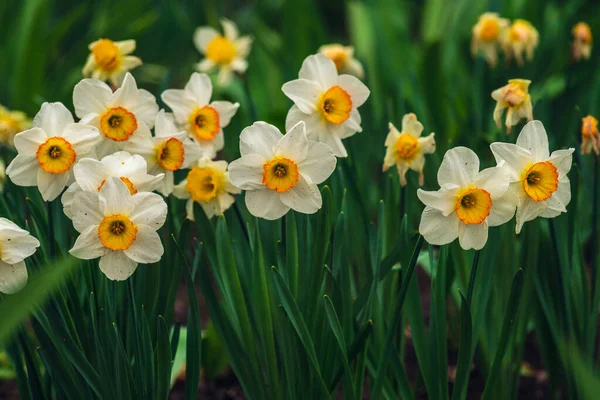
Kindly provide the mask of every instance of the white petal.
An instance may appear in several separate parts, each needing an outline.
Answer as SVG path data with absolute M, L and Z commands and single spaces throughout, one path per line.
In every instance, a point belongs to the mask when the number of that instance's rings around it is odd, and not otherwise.
M 436 134 L 432 133 L 427 136 L 418 138 L 418 142 L 419 150 L 424 154 L 429 154 L 434 153 L 436 149 L 435 135 Z
M 102 187 L 99 193 L 99 198 L 100 210 L 104 216 L 122 213 L 129 214 L 133 208 L 133 204 L 130 200 L 131 195 L 125 183 L 116 177 L 108 177 L 105 183 Z
M 174 188 L 174 175 L 172 171 L 165 171 L 163 179 L 158 182 L 155 190 L 159 191 L 163 196 L 168 196 L 173 192 Z
M 77 157 L 80 157 L 91 151 L 102 139 L 98 131 L 95 127 L 78 123 L 74 123 L 67 126 L 64 132 L 63 136 L 72 146 L 76 153 Z
M 219 86 L 224 87 L 230 84 L 233 78 L 232 66 L 228 65 L 221 65 L 219 71 L 217 82 Z
M 332 150 L 335 156 L 342 158 L 349 156 L 342 142 L 342 140 L 339 136 L 335 135 L 330 132 L 326 131 L 319 131 L 319 141 L 329 146 Z
M 427 191 L 420 189 L 417 190 L 417 195 L 423 204 L 431 208 L 433 208 L 441 212 L 445 218 L 454 211 L 456 207 L 456 195 L 460 187 L 453 185 L 447 185 L 437 191 Z
M 9 165 L 6 170 L 6 173 L 10 178 L 12 182 L 19 186 L 37 186 L 37 172 L 39 169 L 39 163 L 35 156 L 27 156 L 17 155 Z
M 238 57 L 237 57 L 230 63 L 231 70 L 238 72 L 242 74 L 247 70 L 248 64 L 246 60 L 242 58 Z
M 289 130 L 299 122 L 304 121 L 306 125 L 306 130 L 307 136 L 309 140 L 317 141 L 319 137 L 318 132 L 324 128 L 325 130 L 324 125 L 321 121 L 321 117 L 319 113 L 305 114 L 294 104 L 288 112 L 286 119 L 286 130 Z
M 62 136 L 62 134 L 67 125 L 74 123 L 73 117 L 70 111 L 60 102 L 53 103 L 43 103 L 41 109 L 35 117 L 33 121 L 33 125 L 44 130 L 48 137 L 58 136 Z
M 28 275 L 25 263 L 22 261 L 14 264 L 10 264 L 0 261 L 0 292 L 6 294 L 13 294 L 18 292 L 24 288 L 28 279 Z
M 269 220 L 275 220 L 280 218 L 288 212 L 290 208 L 281 201 L 276 191 L 264 188 L 266 189 L 248 191 L 246 192 L 245 199 L 246 207 L 251 214 L 257 217 Z
M 504 168 L 510 169 L 510 177 L 511 181 L 516 181 L 520 179 L 520 176 L 525 167 L 532 162 L 532 155 L 528 150 L 511 143 L 507 143 L 495 142 L 490 145 L 490 148 L 494 156 L 497 163 L 500 163 L 503 159 L 506 163 Z
M 163 108 L 155 115 L 155 137 L 169 137 L 182 131 L 176 127 L 172 112 L 167 114 Z
M 139 96 L 137 84 L 134 77 L 129 73 L 127 73 L 124 79 L 122 84 L 113 94 L 107 103 L 112 107 L 120 106 L 129 109 L 133 108 L 137 104 Z
M 195 107 L 196 106 L 192 100 L 184 95 L 184 90 L 176 89 L 167 89 L 161 94 L 161 98 L 165 104 L 167 104 L 172 111 L 174 115 L 176 120 L 181 124 L 186 123 L 189 116 Z
M 566 207 L 570 203 L 571 197 L 570 182 L 566 176 L 563 180 L 559 181 L 558 190 L 551 195 L 553 196 L 546 201 L 547 208 L 554 211 L 563 212 L 567 212 Z
M 208 75 L 203 73 L 194 72 L 185 87 L 184 91 L 187 97 L 195 100 L 197 107 L 202 107 L 208 104 L 212 95 L 212 84 Z
M 287 131 L 285 135 L 280 139 L 275 147 L 275 156 L 279 156 L 288 158 L 298 163 L 302 162 L 307 157 L 308 149 L 308 141 L 305 129 L 305 123 L 301 121 Z
M 89 191 L 97 191 L 100 186 L 109 174 L 104 163 L 93 159 L 85 158 L 79 161 L 73 168 L 73 172 L 76 180 L 82 190 Z
M 316 81 L 320 84 L 322 89 L 326 90 L 337 84 L 338 76 L 337 70 L 333 61 L 321 54 L 318 54 L 309 56 L 305 59 L 299 72 L 299 78 L 303 79 Z
M 10 264 L 14 264 L 22 261 L 26 258 L 34 254 L 40 245 L 40 242 L 26 231 L 22 231 L 21 233 L 11 235 L 2 238 L 1 243 L 2 244 L 1 257 L 2 262 Z
M 136 41 L 131 39 L 130 40 L 118 41 L 113 43 L 118 47 L 118 48 L 122 55 L 125 55 L 130 54 L 135 51 L 136 45 Z
M 61 197 L 61 202 L 63 206 L 63 212 L 69 219 L 73 218 L 72 208 L 72 204 L 74 196 L 82 189 L 77 182 L 70 185 Z
M 40 145 L 44 143 L 48 138 L 45 132 L 40 128 L 33 128 L 17 134 L 14 138 L 14 145 L 19 155 L 28 156 L 36 156 L 37 151 Z
M 220 127 L 223 128 L 230 124 L 231 119 L 236 113 L 240 105 L 239 103 L 233 103 L 225 101 L 214 101 L 209 105 L 213 108 L 218 112 L 219 116 Z
M 137 154 L 132 155 L 125 151 L 120 151 L 104 157 L 101 162 L 106 167 L 104 168 L 111 176 L 122 177 L 128 177 L 141 174 L 145 175 L 147 171 L 147 164 L 144 158 Z
M 200 62 L 196 65 L 196 69 L 201 72 L 208 72 L 212 70 L 216 65 L 213 61 L 207 58 L 205 58 Z
M 493 167 L 482 170 L 478 173 L 473 181 L 473 186 L 486 190 L 490 195 L 492 200 L 502 197 L 508 189 L 510 181 L 510 169 L 503 167 L 504 162 L 501 162 L 498 167 Z
M 69 253 L 75 257 L 81 259 L 88 260 L 103 256 L 108 251 L 102 244 L 98 234 L 98 225 L 94 225 L 86 228 L 78 237 L 75 243 Z
M 233 41 L 236 40 L 239 35 L 238 30 L 236 26 L 232 21 L 225 18 L 222 18 L 220 22 L 223 28 L 225 38 L 229 40 L 229 41 Z
M 174 197 L 178 198 L 179 199 L 190 199 L 190 195 L 186 188 L 187 184 L 187 179 L 182 180 L 179 184 L 175 185 L 172 193 Z
M 526 195 L 523 202 L 518 207 L 516 213 L 516 233 L 519 234 L 521 230 L 524 223 L 533 220 L 538 217 L 541 212 L 546 208 L 546 204 L 544 201 L 536 202 L 530 199 Z
M 487 241 L 488 237 L 488 223 L 486 219 L 482 223 L 478 224 L 469 224 L 459 223 L 459 242 L 461 247 L 465 250 L 473 249 L 477 250 L 481 250 L 485 245 Z
M 198 145 L 195 141 L 188 139 L 183 140 L 184 152 L 184 161 L 181 168 L 188 168 L 198 160 L 204 156 L 213 158 L 208 154 L 207 150 Z
M 237 56 L 233 62 L 234 64 L 240 60 L 242 60 L 247 57 L 250 52 L 252 43 L 253 42 L 253 38 L 249 36 L 242 36 L 234 41 L 234 45 L 237 51 Z
M 243 130 L 240 135 L 240 152 L 243 157 L 250 154 L 258 154 L 267 159 L 273 158 L 274 152 L 274 148 L 278 142 L 283 136 L 280 131 L 276 127 L 265 122 L 259 121 L 248 127 Z
M 286 83 L 282 86 L 282 90 L 287 97 L 291 99 L 302 112 L 307 114 L 311 114 L 315 112 L 317 108 L 317 102 L 323 90 L 321 86 L 317 81 L 304 79 L 298 79 Z
M 99 266 L 102 272 L 105 274 L 108 279 L 116 281 L 123 281 L 130 277 L 136 270 L 138 263 L 131 259 L 122 251 L 110 251 L 100 259 Z
M 143 192 L 145 193 L 137 193 L 131 197 L 131 203 L 133 204 L 133 208 L 130 214 L 130 219 L 134 224 L 143 225 L 147 225 L 156 230 L 162 227 L 166 219 L 167 213 L 167 207 L 166 203 L 160 195 L 153 193 Z
M 101 114 L 106 110 L 109 98 L 112 96 L 112 91 L 108 85 L 100 80 L 92 79 L 84 79 L 75 86 L 73 93 L 73 103 L 77 117 L 82 118 L 89 114 Z
M 350 117 L 342 124 L 345 127 L 344 132 L 339 137 L 343 139 L 352 136 L 357 132 L 362 132 L 361 122 L 361 118 L 360 114 L 356 108 L 351 109 Z
M 131 110 L 135 115 L 139 123 L 140 121 L 147 125 L 149 128 L 153 128 L 156 115 L 158 112 L 158 106 L 155 97 L 149 92 L 141 88 L 138 92 L 138 99 L 135 105 L 131 106 Z
M 325 144 L 314 141 L 308 141 L 308 154 L 304 161 L 298 164 L 299 169 L 303 175 L 307 175 L 313 183 L 318 184 L 322 183 L 324 181 L 332 174 L 336 167 L 337 160 L 331 148 Z
M 402 132 L 407 133 L 414 137 L 420 137 L 424 128 L 421 122 L 418 121 L 416 116 L 414 113 L 404 114 L 402 121 Z
M 307 182 L 307 180 L 301 174 L 297 183 L 294 187 L 282 193 L 279 193 L 279 198 L 282 203 L 298 212 L 309 214 L 313 214 L 321 208 L 322 204 L 322 199 L 321 194 L 316 184 Z
M 559 179 L 567 174 L 571 168 L 572 162 L 572 154 L 574 151 L 573 147 L 569 149 L 561 150 L 554 151 L 550 156 L 549 160 L 553 165 L 557 167 L 559 174 Z
M 448 184 L 454 184 L 463 187 L 467 186 L 475 177 L 479 170 L 479 160 L 476 154 L 471 150 L 465 147 L 460 146 L 449 150 L 445 154 L 439 169 L 437 177 L 439 185 Z
M 245 190 L 255 190 L 264 188 L 262 181 L 264 171 L 263 168 L 265 161 L 263 157 L 257 154 L 249 154 L 238 159 L 229 164 L 229 178 L 231 183 L 238 188 Z
M 136 236 L 136 238 L 128 249 L 124 250 L 126 256 L 139 263 L 145 264 L 158 262 L 164 253 L 164 249 L 159 235 L 150 227 L 146 225 L 138 225 L 138 230 Z
M 360 80 L 353 76 L 345 74 L 338 76 L 338 82 L 341 87 L 350 95 L 352 103 L 352 108 L 357 108 L 364 104 L 370 94 L 369 90 Z
M 515 210 L 517 206 L 519 197 L 518 192 L 519 183 L 516 182 L 511 184 L 502 197 L 493 200 L 489 215 L 487 218 L 488 225 L 492 227 L 501 225 L 511 220 L 515 214 Z
M 193 40 L 196 47 L 200 52 L 205 53 L 208 45 L 215 37 L 219 35 L 219 34 L 214 28 L 210 27 L 200 27 L 196 29 L 194 35 Z
M 442 245 L 447 244 L 455 240 L 458 235 L 458 228 L 459 220 L 454 212 L 446 217 L 440 211 L 430 207 L 425 207 L 421 217 L 419 228 L 420 233 L 428 243 L 436 245 Z
M 517 138 L 516 145 L 526 149 L 531 152 L 534 163 L 548 159 L 549 155 L 549 146 L 547 134 L 542 123 L 536 120 L 537 121 L 531 121 L 526 124 Z
M 44 201 L 51 201 L 57 198 L 61 193 L 67 184 L 71 173 L 71 170 L 60 174 L 55 174 L 47 172 L 40 168 L 37 172 L 37 184 Z
M 100 209 L 99 202 L 99 196 L 96 191 L 92 192 L 80 191 L 74 195 L 71 208 L 73 225 L 78 232 L 82 232 L 92 225 L 99 225 L 104 216 Z

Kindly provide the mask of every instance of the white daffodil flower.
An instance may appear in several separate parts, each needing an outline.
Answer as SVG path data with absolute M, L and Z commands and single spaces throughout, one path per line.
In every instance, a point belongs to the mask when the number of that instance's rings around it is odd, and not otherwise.
M 34 254 L 36 250 L 40 245 L 39 241 L 28 232 L 22 229 L 11 221 L 5 218 L 0 218 L 0 292 L 6 294 L 13 294 L 21 290 L 26 284 L 28 277 L 26 266 L 24 259 Z
M 567 211 L 566 207 L 571 199 L 570 183 L 567 174 L 571 167 L 574 148 L 555 151 L 549 155 L 549 144 L 547 135 L 543 125 L 540 121 L 533 121 L 526 124 L 517 138 L 516 144 L 495 142 L 491 144 L 491 149 L 497 162 L 505 161 L 505 168 L 510 171 L 509 179 L 511 183 L 511 189 L 518 200 L 518 205 L 516 215 L 516 234 L 520 233 L 523 224 L 538 217 L 553 218 Z
M 479 52 L 482 52 L 487 62 L 493 67 L 497 64 L 498 56 L 499 39 L 503 31 L 508 27 L 510 23 L 508 19 L 500 18 L 497 13 L 487 12 L 480 16 L 477 23 L 472 29 L 472 36 L 471 49 L 473 56 Z
M 389 123 L 389 132 L 385 142 L 386 150 L 383 167 L 384 172 L 390 167 L 396 164 L 402 188 L 407 185 L 406 172 L 410 169 L 419 173 L 419 185 L 423 187 L 424 181 L 424 177 L 423 170 L 425 162 L 424 154 L 434 153 L 436 146 L 433 132 L 425 137 L 421 137 L 424 127 L 417 119 L 415 114 L 411 113 L 405 114 L 402 120 L 402 132 L 399 132 L 393 124 Z
M 136 154 L 132 155 L 127 152 L 123 151 L 109 155 L 103 158 L 99 161 L 89 158 L 85 158 L 79 161 L 73 168 L 75 180 L 64 193 L 61 199 L 64 213 L 68 218 L 72 218 L 72 203 L 75 196 L 79 191 L 86 191 L 99 192 L 109 177 L 116 177 L 126 184 L 131 194 L 139 192 L 150 192 L 154 190 L 161 184 L 164 179 L 164 174 L 151 175 L 147 173 L 147 165 L 145 159 L 141 156 Z
M 21 186 L 38 186 L 40 193 L 45 201 L 51 201 L 58 197 L 64 188 L 70 181 L 72 177 L 72 167 L 81 158 L 92 152 L 94 148 L 101 140 L 98 130 L 94 127 L 74 122 L 71 112 L 61 103 L 44 103 L 33 121 L 33 128 L 15 135 L 14 142 L 18 154 L 8 167 L 6 173 L 15 184 Z
M 174 187 L 174 171 L 181 169 L 188 168 L 205 154 L 212 154 L 212 150 L 202 149 L 198 144 L 188 137 L 187 133 L 178 129 L 170 115 L 161 110 L 157 115 L 155 122 L 155 136 L 145 135 L 134 135 L 125 146 L 125 150 L 143 156 L 147 162 L 149 173 L 155 175 L 164 175 L 165 177 L 156 188 L 165 196 L 172 194 Z
M 129 55 L 135 50 L 136 46 L 135 40 L 115 41 L 108 39 L 100 39 L 93 42 L 89 45 L 90 54 L 82 71 L 84 77 L 90 77 L 103 81 L 109 81 L 116 87 L 120 86 L 124 78 L 126 73 L 142 64 L 141 58 Z
M 235 200 L 233 194 L 238 194 L 242 191 L 231 184 L 227 170 L 228 163 L 225 161 L 213 161 L 208 158 L 201 158 L 197 163 L 197 165 L 191 168 L 186 178 L 176 186 L 173 193 L 175 197 L 187 200 L 186 207 L 187 218 L 193 221 L 194 217 L 193 205 L 196 201 L 201 205 L 208 218 L 220 215 L 232 205 Z
M 533 108 L 531 98 L 528 89 L 531 81 L 522 79 L 510 79 L 507 85 L 493 91 L 491 95 L 493 99 L 497 102 L 493 114 L 494 121 L 499 129 L 501 126 L 501 120 L 505 109 L 507 110 L 505 123 L 507 135 L 509 134 L 513 126 L 517 124 L 522 119 L 533 120 Z
M 230 180 L 233 185 L 246 191 L 245 202 L 249 211 L 255 216 L 271 220 L 279 219 L 288 212 L 290 208 L 301 213 L 312 214 L 322 207 L 322 197 L 317 185 L 327 179 L 335 169 L 336 159 L 330 147 L 322 143 L 308 140 L 304 122 L 299 122 L 284 135 L 274 126 L 263 122 L 257 122 L 243 130 L 240 136 L 240 152 L 242 157 L 232 162 L 229 166 Z
M 364 70 L 362 64 L 354 56 L 354 48 L 351 46 L 344 46 L 340 44 L 327 44 L 329 45 L 324 45 L 319 48 L 318 52 L 326 56 L 334 62 L 338 73 L 352 75 L 362 79 L 364 76 Z
M 306 125 L 306 131 L 309 139 L 327 144 L 337 157 L 347 157 L 347 152 L 341 140 L 362 131 L 361 125 L 361 118 L 357 108 L 361 106 L 367 99 L 370 93 L 368 88 L 356 77 L 344 74 L 339 76 L 334 62 L 322 54 L 316 54 L 305 58 L 299 73 L 299 79 L 285 83 L 282 88 L 284 94 L 295 103 L 289 111 L 286 120 L 286 129 L 289 130 L 300 121 L 304 121 Z
M 437 191 L 426 191 L 418 189 L 417 194 L 420 200 L 426 205 L 420 221 L 419 231 L 430 244 L 441 245 L 448 244 L 458 237 L 461 248 L 467 250 L 472 248 L 478 250 L 484 247 L 488 237 L 488 227 L 504 224 L 512 218 L 515 212 L 516 202 L 509 192 L 509 171 L 500 164 L 496 167 L 489 168 L 479 171 L 479 159 L 473 151 L 465 147 L 457 147 L 447 151 L 439 168 L 437 178 L 441 188 Z
M 218 85 L 224 86 L 230 83 L 233 76 L 233 72 L 244 73 L 248 66 L 246 59 L 249 55 L 253 39 L 249 36 L 240 36 L 236 25 L 230 20 L 223 18 L 221 22 L 224 34 L 222 35 L 212 27 L 206 26 L 197 28 L 194 34 L 193 40 L 196 47 L 205 57 L 196 67 L 199 72 L 209 72 L 217 67 L 219 71 L 218 78 Z
M 136 82 L 131 74 L 127 73 L 124 78 L 123 85 L 113 93 L 110 87 L 105 83 L 95 79 L 84 79 L 75 86 L 73 94 L 73 101 L 76 115 L 81 119 L 80 123 L 87 124 L 97 128 L 104 139 L 96 150 L 99 158 L 121 150 L 132 135 L 139 133 L 143 134 L 153 127 L 158 108 L 154 96 L 146 90 L 138 89 Z
M 162 100 L 170 107 L 176 120 L 201 147 L 208 149 L 212 148 L 213 152 L 212 158 L 224 145 L 224 139 L 223 128 L 228 125 L 239 107 L 239 103 L 232 103 L 225 101 L 216 101 L 210 102 L 213 88 L 209 77 L 205 74 L 193 73 L 183 90 L 179 89 L 169 89 L 164 91 L 161 96 Z
M 109 279 L 121 281 L 132 275 L 139 263 L 145 264 L 159 262 L 165 250 L 156 231 L 163 226 L 167 215 L 167 205 L 160 195 L 148 192 L 131 194 L 126 184 L 116 177 L 109 177 L 99 192 L 83 191 L 76 194 L 72 206 L 74 227 L 80 234 L 70 252 L 75 257 L 87 260 L 100 257 L 99 266 L 101 270 Z

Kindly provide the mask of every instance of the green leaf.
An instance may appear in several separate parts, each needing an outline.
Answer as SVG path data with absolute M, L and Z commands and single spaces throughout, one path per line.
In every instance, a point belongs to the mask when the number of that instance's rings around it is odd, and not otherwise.
M 167 325 L 163 317 L 159 315 L 157 325 L 157 334 L 156 355 L 155 359 L 157 368 L 157 399 L 168 399 L 171 385 L 170 382 L 172 363 L 171 344 Z
M 466 398 L 466 392 L 471 366 L 471 350 L 472 334 L 471 315 L 469 307 L 469 304 L 461 292 L 460 294 L 461 300 L 460 340 L 456 374 L 452 396 L 452 400 L 461 400 Z

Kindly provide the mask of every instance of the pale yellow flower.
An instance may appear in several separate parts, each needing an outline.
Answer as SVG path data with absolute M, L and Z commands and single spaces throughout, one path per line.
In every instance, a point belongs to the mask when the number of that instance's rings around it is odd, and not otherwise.
M 529 121 L 533 120 L 531 96 L 528 92 L 528 88 L 531 82 L 530 80 L 520 79 L 510 79 L 507 85 L 493 91 L 491 95 L 493 99 L 497 101 L 493 117 L 499 129 L 501 125 L 501 119 L 505 109 L 508 109 L 505 122 L 507 130 L 507 134 L 510 133 L 511 128 L 519 122 L 523 117 Z
M 572 32 L 574 39 L 572 43 L 573 58 L 577 61 L 584 59 L 586 60 L 590 58 L 591 54 L 592 43 L 593 39 L 591 30 L 588 24 L 584 22 L 579 22 L 573 27 Z
M 4 144 L 8 144 L 12 146 L 14 138 L 16 134 L 27 129 L 31 126 L 31 121 L 27 118 L 26 114 L 20 111 L 12 111 L 0 105 L 0 143 Z
M 539 40 L 539 34 L 535 27 L 528 21 L 521 19 L 516 19 L 509 28 L 505 29 L 501 34 L 499 39 L 503 49 L 509 61 L 513 56 L 521 67 L 524 63 L 523 52 L 525 55 L 528 62 L 532 60 L 534 51 L 538 44 Z
M 591 154 L 592 149 L 596 155 L 596 156 L 600 155 L 600 133 L 598 130 L 598 120 L 591 115 L 582 118 L 581 132 L 582 136 L 581 151 L 583 155 Z
M 327 44 L 329 45 L 324 45 L 319 48 L 318 52 L 326 56 L 334 62 L 338 73 L 343 74 L 349 74 L 362 79 L 364 76 L 364 70 L 362 64 L 354 56 L 354 48 L 351 46 L 344 46 L 340 44 Z
M 103 81 L 109 81 L 113 86 L 117 87 L 121 85 L 126 73 L 142 64 L 141 58 L 129 55 L 135 50 L 136 46 L 135 40 L 128 40 L 115 42 L 109 39 L 100 39 L 93 42 L 89 45 L 90 54 L 82 71 L 84 77 L 91 77 Z
M 509 23 L 507 19 L 501 18 L 495 13 L 486 12 L 480 16 L 478 22 L 472 29 L 472 37 L 471 50 L 474 55 L 478 52 L 481 52 L 486 60 L 491 66 L 495 66 L 497 62 L 498 56 L 499 39 L 502 32 L 508 27 Z

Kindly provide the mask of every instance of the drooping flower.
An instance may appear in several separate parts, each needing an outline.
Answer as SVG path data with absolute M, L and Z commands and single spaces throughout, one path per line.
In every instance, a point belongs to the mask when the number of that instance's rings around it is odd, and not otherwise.
M 596 155 L 596 156 L 600 155 L 600 133 L 598 129 L 598 120 L 591 115 L 582 118 L 581 132 L 582 136 L 581 151 L 583 155 L 591 154 L 592 149 Z
M 105 83 L 95 79 L 84 79 L 75 86 L 73 94 L 73 101 L 76 115 L 80 118 L 82 123 L 97 127 L 103 138 L 101 143 L 96 150 L 99 157 L 103 157 L 123 149 L 126 143 L 132 135 L 139 133 L 143 134 L 153 127 L 158 108 L 154 95 L 143 89 L 138 89 L 135 79 L 130 73 L 126 73 L 122 86 L 113 93 L 110 87 Z
M 0 106 L 0 143 L 3 144 L 13 145 L 14 137 L 16 134 L 30 128 L 32 122 L 27 118 L 26 114 L 20 111 L 11 111 L 1 105 Z
M 531 81 L 523 79 L 510 79 L 507 85 L 493 91 L 491 95 L 493 99 L 497 102 L 493 115 L 494 121 L 499 129 L 501 126 L 501 121 L 505 108 L 507 111 L 505 123 L 507 134 L 510 133 L 512 126 L 516 125 L 523 117 L 529 121 L 533 120 L 533 109 L 531 100 L 531 96 L 528 91 Z
M 567 174 L 571 167 L 573 148 L 555 151 L 549 155 L 549 147 L 548 138 L 543 125 L 540 121 L 532 121 L 525 125 L 515 143 L 491 143 L 491 149 L 497 162 L 506 161 L 505 167 L 510 171 L 511 190 L 518 201 L 516 216 L 516 234 L 520 233 L 523 224 L 538 217 L 553 218 L 567 211 L 566 207 L 571 200 L 570 183 Z
M 422 138 L 423 125 L 417 119 L 415 113 L 405 114 L 402 120 L 402 132 L 399 132 L 393 124 L 389 123 L 389 132 L 385 141 L 386 151 L 383 167 L 384 172 L 390 167 L 396 165 L 402 187 L 406 186 L 406 172 L 410 169 L 419 173 L 419 184 L 421 187 L 424 183 L 423 169 L 425 162 L 424 154 L 429 154 L 435 151 L 435 144 L 434 133 L 429 134 L 427 137 Z
M 195 202 L 199 203 L 209 219 L 214 216 L 222 215 L 234 202 L 234 194 L 238 194 L 242 191 L 231 184 L 227 170 L 228 163 L 225 161 L 213 161 L 205 157 L 198 160 L 196 165 L 192 167 L 188 173 L 186 178 L 176 186 L 173 193 L 175 197 L 187 200 L 186 207 L 187 218 L 193 221 L 194 217 L 193 207 Z
M 135 51 L 136 45 L 135 40 L 115 41 L 108 39 L 100 39 L 93 42 L 89 45 L 90 54 L 82 71 L 84 77 L 90 77 L 103 81 L 108 81 L 116 87 L 120 86 L 123 81 L 125 74 L 143 63 L 139 57 L 128 55 Z
M 26 284 L 28 277 L 25 261 L 26 258 L 34 254 L 36 250 L 40 245 L 39 241 L 28 232 L 6 218 L 0 218 L 0 292 L 6 294 L 13 294 L 21 290 Z
M 223 18 L 221 22 L 224 34 L 223 35 L 213 28 L 208 26 L 201 27 L 197 28 L 194 34 L 194 43 L 196 47 L 205 57 L 197 66 L 198 71 L 203 72 L 209 72 L 215 68 L 219 69 L 218 81 L 219 85 L 223 86 L 229 84 L 232 78 L 233 72 L 244 73 L 248 65 L 246 59 L 249 55 L 253 38 L 249 36 L 240 36 L 236 25 L 230 20 Z
M 316 54 L 305 58 L 299 73 L 299 79 L 285 83 L 282 88 L 283 92 L 295 103 L 289 111 L 286 120 L 286 129 L 289 130 L 301 121 L 305 122 L 307 135 L 310 140 L 322 142 L 330 146 L 337 157 L 347 157 L 347 152 L 341 140 L 363 131 L 360 125 L 361 119 L 358 109 L 367 99 L 370 93 L 368 88 L 357 78 L 348 74 L 338 75 L 334 62 L 322 54 Z
M 79 191 L 99 192 L 106 182 L 109 177 L 116 177 L 126 184 L 131 194 L 142 192 L 150 192 L 154 190 L 161 184 L 164 179 L 164 174 L 151 175 L 147 173 L 147 166 L 146 162 L 142 156 L 136 154 L 132 155 L 127 152 L 123 151 L 106 156 L 99 161 L 89 158 L 81 159 L 73 168 L 75 180 L 64 193 L 61 199 L 64 212 L 67 217 L 72 218 L 72 203 L 75 196 Z
M 148 164 L 148 172 L 153 175 L 164 175 L 157 188 L 164 196 L 168 196 L 174 190 L 174 171 L 181 169 L 188 168 L 204 155 L 208 153 L 206 149 L 202 149 L 196 142 L 189 138 L 187 132 L 181 130 L 176 127 L 171 114 L 167 114 L 162 109 L 157 115 L 155 122 L 155 136 L 145 135 L 134 135 L 125 146 L 125 150 L 143 156 Z
M 417 195 L 426 206 L 422 214 L 419 231 L 430 244 L 441 245 L 452 242 L 458 237 L 460 245 L 465 251 L 472 248 L 478 250 L 484 247 L 488 237 L 488 228 L 506 223 L 514 216 L 516 204 L 514 197 L 509 195 L 509 172 L 500 164 L 496 167 L 489 168 L 479 171 L 479 159 L 473 151 L 465 147 L 456 147 L 446 152 L 438 173 L 438 182 L 441 187 L 438 191 L 425 191 L 418 188 Z
M 322 197 L 317 185 L 327 179 L 335 169 L 336 159 L 330 147 L 322 143 L 308 140 L 304 122 L 299 122 L 284 135 L 274 126 L 263 122 L 257 122 L 243 130 L 240 136 L 240 152 L 242 157 L 229 164 L 229 179 L 234 186 L 246 191 L 245 201 L 249 212 L 255 216 L 271 220 L 279 219 L 291 209 L 301 213 L 312 214 L 322 207 Z
M 478 21 L 472 30 L 472 35 L 471 50 L 474 55 L 481 50 L 486 60 L 493 68 L 497 63 L 498 55 L 499 39 L 502 32 L 508 27 L 509 23 L 508 19 L 500 18 L 497 13 L 486 12 L 480 16 Z
M 501 45 L 506 54 L 508 61 L 514 56 L 519 66 L 524 64 L 523 52 L 525 54 L 527 61 L 531 61 L 533 58 L 534 51 L 538 44 L 539 40 L 539 34 L 535 27 L 528 21 L 521 19 L 516 19 L 509 28 L 502 31 L 500 38 Z
M 99 192 L 89 191 L 81 191 L 75 195 L 72 207 L 74 228 L 80 233 L 70 253 L 77 258 L 88 260 L 100 257 L 99 266 L 101 270 L 109 279 L 121 281 L 132 275 L 139 263 L 145 264 L 159 262 L 164 252 L 160 237 L 156 231 L 163 226 L 167 215 L 167 206 L 161 195 L 142 191 L 132 195 L 126 184 L 117 177 L 109 177 Z
M 33 121 L 33 128 L 16 135 L 14 141 L 18 154 L 8 167 L 6 173 L 14 184 L 21 186 L 38 186 L 40 193 L 45 201 L 52 201 L 60 194 L 72 176 L 72 167 L 81 158 L 92 152 L 94 148 L 101 140 L 98 130 L 94 127 L 74 122 L 71 112 L 61 103 L 44 103 Z
M 327 44 L 329 45 L 324 45 L 319 48 L 318 53 L 323 54 L 334 62 L 334 63 L 339 74 L 349 74 L 362 79 L 364 76 L 364 70 L 362 64 L 354 56 L 354 48 L 351 46 L 344 46 L 340 44 Z
M 197 143 L 205 149 L 213 148 L 213 155 L 224 147 L 223 128 L 228 125 L 239 107 L 239 103 L 232 103 L 225 101 L 210 101 L 212 94 L 212 84 L 207 74 L 193 73 L 184 89 L 169 89 L 164 91 L 161 96 L 162 100 L 170 107 L 177 123 L 182 126 Z
M 590 27 L 587 23 L 583 22 L 579 22 L 574 26 L 572 30 L 573 38 L 572 47 L 573 57 L 575 61 L 579 61 L 582 59 L 586 60 L 590 58 L 591 54 L 592 44 L 593 40 L 592 33 Z

